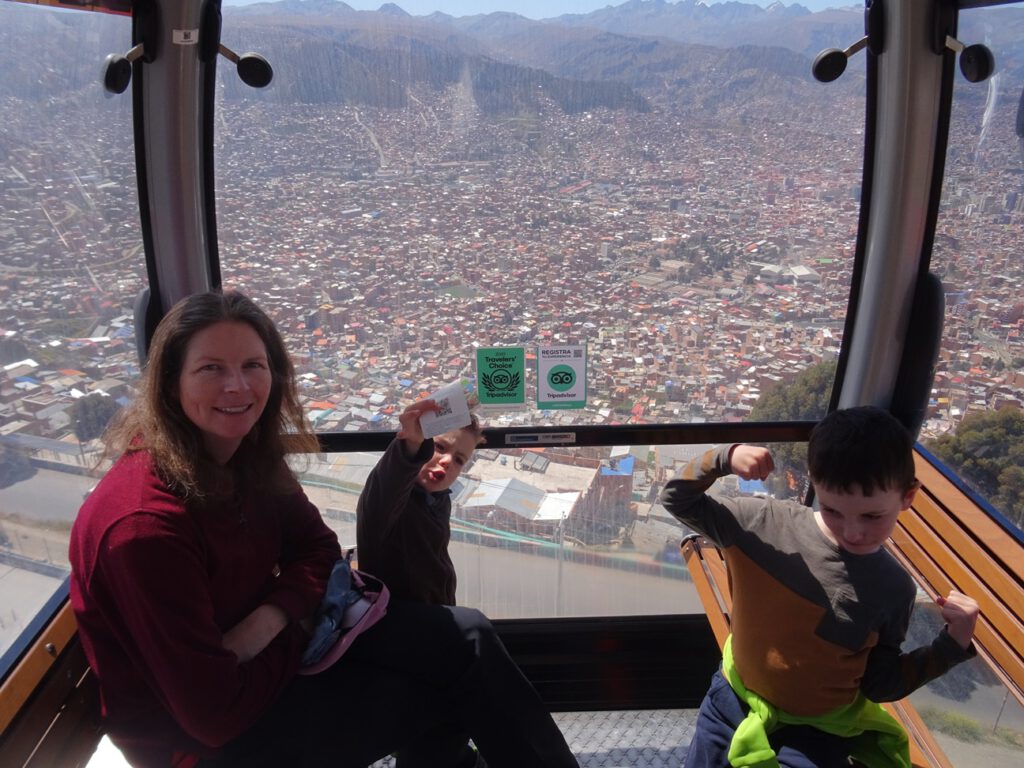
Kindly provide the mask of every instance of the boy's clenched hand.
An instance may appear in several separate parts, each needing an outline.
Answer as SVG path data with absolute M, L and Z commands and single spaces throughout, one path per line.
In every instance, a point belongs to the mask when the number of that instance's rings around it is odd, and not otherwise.
M 962 647 L 966 649 L 970 646 L 980 611 L 977 603 L 974 599 L 953 589 L 946 598 L 938 597 L 936 602 L 940 606 L 942 618 L 946 621 L 948 634 Z
M 764 480 L 774 469 L 773 459 L 768 449 L 756 446 L 741 444 L 732 448 L 729 455 L 731 472 L 745 480 Z

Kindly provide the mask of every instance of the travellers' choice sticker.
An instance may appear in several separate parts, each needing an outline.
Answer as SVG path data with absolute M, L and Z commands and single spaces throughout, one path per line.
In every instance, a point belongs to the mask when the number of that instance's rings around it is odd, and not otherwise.
M 477 353 L 477 382 L 479 402 L 483 405 L 525 404 L 525 350 L 519 346 L 514 348 L 478 348 Z

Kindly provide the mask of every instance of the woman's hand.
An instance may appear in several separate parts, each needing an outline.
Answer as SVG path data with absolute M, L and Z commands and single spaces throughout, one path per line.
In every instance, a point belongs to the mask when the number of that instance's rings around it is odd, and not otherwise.
M 235 653 L 241 663 L 247 662 L 259 654 L 288 624 L 288 617 L 280 607 L 268 604 L 262 604 L 225 634 L 223 639 L 224 647 Z

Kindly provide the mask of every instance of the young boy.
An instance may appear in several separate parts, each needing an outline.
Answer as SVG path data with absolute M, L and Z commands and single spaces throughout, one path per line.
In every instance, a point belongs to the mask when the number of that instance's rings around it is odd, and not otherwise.
M 399 418 L 401 429 L 370 474 L 357 504 L 357 547 L 359 567 L 386 582 L 393 598 L 436 604 L 455 605 L 456 573 L 448 552 L 451 506 L 450 489 L 482 439 L 482 430 L 474 415 L 471 425 L 425 440 L 419 420 L 422 413 L 438 411 L 439 407 L 433 400 L 421 400 L 407 407 Z
M 663 490 L 663 504 L 675 517 L 719 544 L 728 563 L 732 596 L 731 634 L 723 651 L 723 663 L 703 701 L 686 762 L 687 768 L 734 765 L 847 766 L 851 756 L 867 765 L 909 765 L 906 733 L 876 702 L 898 700 L 976 653 L 971 642 L 979 609 L 974 600 L 955 591 L 938 600 L 946 625 L 931 644 L 906 653 L 901 652 L 916 594 L 915 582 L 883 547 L 901 511 L 909 508 L 917 491 L 910 434 L 883 409 L 867 406 L 834 411 L 811 431 L 807 465 L 821 511 L 792 502 L 757 498 L 715 498 L 704 493 L 718 478 L 733 473 L 744 479 L 764 479 L 775 467 L 767 449 L 746 445 L 721 446 L 693 461 Z
M 392 598 L 443 605 L 456 605 L 456 572 L 449 555 L 451 502 L 449 490 L 482 440 L 482 430 L 475 416 L 468 426 L 425 440 L 419 419 L 423 413 L 440 411 L 439 405 L 433 400 L 421 400 L 407 407 L 399 417 L 401 428 L 369 476 L 357 504 L 357 547 L 359 567 L 381 579 L 388 585 Z M 469 746 L 467 735 L 455 727 L 437 729 L 427 734 L 416 747 L 398 754 L 398 768 L 487 768 L 482 758 Z

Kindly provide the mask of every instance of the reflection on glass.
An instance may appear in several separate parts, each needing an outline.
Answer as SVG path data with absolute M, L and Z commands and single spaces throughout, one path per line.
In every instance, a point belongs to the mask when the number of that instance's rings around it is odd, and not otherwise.
M 703 4 L 658 4 L 635 15 L 623 4 L 609 21 L 598 12 L 579 18 L 538 22 L 520 17 L 403 16 L 382 12 L 290 15 L 230 6 L 224 9 L 224 39 L 235 50 L 258 50 L 275 65 L 275 81 L 265 90 L 246 89 L 231 70 L 222 71 L 217 106 L 218 219 L 226 283 L 244 286 L 272 308 L 307 374 L 309 405 L 323 431 L 393 429 L 404 402 L 462 376 L 474 378 L 476 346 L 523 346 L 532 359 L 538 345 L 587 345 L 590 399 L 584 410 L 545 411 L 536 406 L 534 366 L 526 366 L 527 406 L 501 415 L 501 424 L 612 424 L 746 419 L 762 393 L 790 384 L 800 372 L 836 358 L 845 316 L 857 222 L 863 147 L 864 76 L 857 66 L 827 87 L 811 79 L 810 62 L 819 51 L 800 36 L 778 34 L 778 18 L 756 7 L 742 21 L 701 18 L 699 40 L 690 14 L 707 14 Z M 862 35 L 862 12 L 852 7 L 827 16 L 836 43 Z M 653 28 L 648 11 L 666 16 Z M 605 24 L 614 35 L 593 32 Z
M 0 115 L 0 398 L 0 653 L 6 651 L 67 575 L 67 536 L 78 507 L 96 480 L 86 473 L 95 461 L 96 437 L 130 391 L 137 371 L 131 308 L 145 272 L 139 228 L 129 96 L 107 99 L 99 83 L 100 65 L 108 53 L 123 49 L 130 38 L 130 19 L 102 14 L 61 11 L 0 1 Z
M 1018 764 L 1020 751 L 1024 743 L 1024 708 L 981 659 L 975 658 L 956 667 L 910 696 L 912 703 L 953 765 L 968 768 L 985 768 Z M 915 609 L 904 650 L 931 642 L 943 625 L 938 607 L 922 594 Z
M 1024 85 L 1020 29 L 1024 21 L 1024 5 L 964 11 L 961 17 L 959 38 L 987 44 L 995 56 L 996 72 L 986 83 L 970 84 L 957 74 L 944 187 L 931 268 L 942 278 L 946 292 L 945 329 L 929 414 L 921 436 L 922 442 L 966 482 L 1019 527 L 1024 519 L 1024 308 L 1020 251 L 1024 236 L 1024 115 L 1020 107 Z

